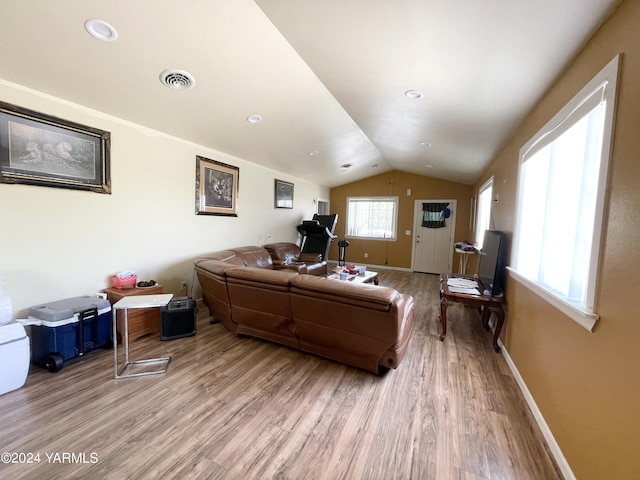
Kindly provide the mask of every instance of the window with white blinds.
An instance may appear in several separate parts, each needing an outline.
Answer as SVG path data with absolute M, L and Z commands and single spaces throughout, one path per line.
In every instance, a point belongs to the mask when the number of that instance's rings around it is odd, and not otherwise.
M 591 331 L 598 318 L 594 305 L 607 178 L 612 136 L 618 61 L 617 56 L 540 131 L 520 150 L 516 226 L 510 271 L 521 281 Z
M 347 227 L 346 236 L 351 237 L 391 240 L 396 240 L 398 197 L 347 197 Z

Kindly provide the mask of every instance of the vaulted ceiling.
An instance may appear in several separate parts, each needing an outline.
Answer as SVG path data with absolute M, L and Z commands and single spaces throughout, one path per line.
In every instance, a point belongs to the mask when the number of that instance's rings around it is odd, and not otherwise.
M 194 0 L 182 2 L 162 0 L 23 0 L 2 2 L 0 9 L 0 80 L 18 84 L 304 179 L 331 187 L 394 169 L 466 183 L 475 182 L 513 130 L 611 12 L 620 0 L 470 0 L 462 2 L 435 0 Z M 167 68 L 189 72 L 195 79 L 194 88 L 175 91 L 160 83 L 159 74 Z M 114 27 L 118 35 L 114 41 L 101 41 L 89 35 L 84 25 L 88 19 L 101 19 Z M 404 94 L 412 89 L 422 93 L 419 99 Z M 252 124 L 246 119 L 257 114 L 263 121 Z

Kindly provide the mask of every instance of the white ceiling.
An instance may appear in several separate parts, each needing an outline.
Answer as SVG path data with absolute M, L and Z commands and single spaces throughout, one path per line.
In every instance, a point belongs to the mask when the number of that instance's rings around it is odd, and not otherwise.
M 617 4 L 620 0 L 468 0 L 464 2 L 429 0 L 191 0 L 183 2 L 162 0 L 3 0 L 0 9 L 0 78 L 319 184 L 331 187 L 394 169 L 473 184 L 514 129 Z M 159 83 L 159 72 L 168 68 L 187 70 L 197 79 L 192 90 L 173 91 Z M 103 42 L 88 35 L 84 28 L 85 19 L 99 18 L 115 26 L 119 36 L 115 42 Z M 408 89 L 419 89 L 425 96 L 417 101 L 403 95 Z M 245 119 L 254 113 L 263 116 L 263 122 L 251 125 Z M 346 174 L 339 167 L 347 162 L 354 165 Z

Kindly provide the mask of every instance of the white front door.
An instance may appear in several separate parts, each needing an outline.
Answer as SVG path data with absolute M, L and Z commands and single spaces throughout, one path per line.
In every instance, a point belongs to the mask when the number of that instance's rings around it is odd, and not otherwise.
M 414 242 L 412 268 L 416 272 L 435 273 L 444 273 L 451 272 L 453 254 L 455 227 L 455 221 L 457 206 L 456 200 L 430 200 L 416 200 L 414 206 Z M 440 228 L 428 228 L 423 226 L 423 203 L 448 203 L 450 217 L 445 219 L 445 226 Z

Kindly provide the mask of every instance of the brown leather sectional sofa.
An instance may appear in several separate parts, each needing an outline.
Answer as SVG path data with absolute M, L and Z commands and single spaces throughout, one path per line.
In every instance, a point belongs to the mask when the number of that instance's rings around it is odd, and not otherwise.
M 212 316 L 236 335 L 248 335 L 268 340 L 377 373 L 380 367 L 397 368 L 405 354 L 413 327 L 413 298 L 387 287 L 364 284 L 355 284 L 326 278 L 320 275 L 300 274 L 296 268 L 275 269 L 273 259 L 265 247 L 247 246 L 203 255 L 195 260 L 195 270 L 202 288 L 203 300 L 208 307 Z

